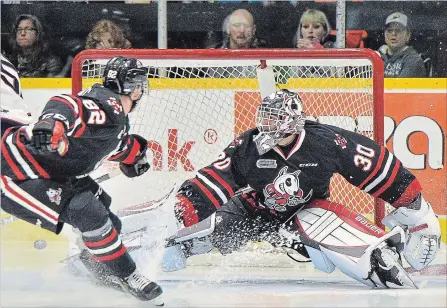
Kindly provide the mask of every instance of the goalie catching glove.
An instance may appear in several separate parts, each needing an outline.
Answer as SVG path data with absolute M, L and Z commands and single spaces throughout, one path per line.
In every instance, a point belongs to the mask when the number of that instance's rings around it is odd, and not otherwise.
M 406 244 L 403 251 L 403 255 L 408 263 L 416 270 L 420 270 L 427 266 L 435 257 L 437 252 L 440 248 L 440 239 L 441 235 L 439 222 L 429 203 L 425 201 L 421 194 L 410 204 L 406 207 L 400 207 L 392 212 L 381 221 L 387 227 L 401 226 L 406 232 Z
M 64 115 L 52 113 L 48 113 L 41 116 L 39 121 L 35 124 L 32 130 L 31 144 L 40 152 L 58 152 L 60 156 L 64 156 L 67 152 L 69 143 L 66 133 L 67 125 L 68 122 Z
M 140 145 L 140 151 L 136 156 L 134 162 L 131 164 L 126 164 L 122 162 L 120 164 L 120 169 L 123 174 L 130 178 L 136 177 L 140 176 L 149 170 L 150 166 L 148 162 L 146 157 L 147 145 L 147 141 L 143 137 L 136 135 L 132 135 L 135 139 Z

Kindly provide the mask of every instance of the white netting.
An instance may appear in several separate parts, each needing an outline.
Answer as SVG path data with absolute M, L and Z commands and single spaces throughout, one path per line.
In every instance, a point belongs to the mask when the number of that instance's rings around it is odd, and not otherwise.
M 255 109 L 261 100 L 258 78 L 258 71 L 263 62 L 258 59 L 223 59 L 217 60 L 199 59 L 150 59 L 150 55 L 138 58 L 146 65 L 150 67 L 149 78 L 150 92 L 148 102 L 141 102 L 139 108 L 131 115 L 132 131 L 142 135 L 149 140 L 149 154 L 153 171 L 148 188 L 147 194 L 159 195 L 170 188 L 174 182 L 178 183 L 187 178 L 193 176 L 196 170 L 212 162 L 236 135 L 254 126 Z M 298 92 L 303 100 L 305 111 L 309 118 L 359 132 L 373 138 L 373 119 L 375 99 L 373 92 L 373 65 L 369 59 L 339 59 L 335 57 L 323 59 L 267 59 L 266 64 L 273 67 L 277 88 L 287 88 Z M 363 192 L 352 187 L 339 176 L 335 176 L 332 181 L 331 188 L 332 199 L 347 205 L 371 218 L 374 210 L 374 200 Z M 87 60 L 82 63 L 83 89 L 100 80 L 100 75 L 106 61 L 106 57 L 102 60 Z

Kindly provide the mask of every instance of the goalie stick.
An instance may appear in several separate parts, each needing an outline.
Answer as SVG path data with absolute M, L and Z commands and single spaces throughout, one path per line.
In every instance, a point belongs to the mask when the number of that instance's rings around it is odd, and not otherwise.
M 97 183 L 101 183 L 113 178 L 121 174 L 122 173 L 120 169 L 117 168 L 108 173 L 105 174 L 94 179 Z M 18 220 L 18 218 L 12 215 L 11 216 L 4 218 L 0 220 L 0 227 L 2 227 L 11 223 L 17 220 Z

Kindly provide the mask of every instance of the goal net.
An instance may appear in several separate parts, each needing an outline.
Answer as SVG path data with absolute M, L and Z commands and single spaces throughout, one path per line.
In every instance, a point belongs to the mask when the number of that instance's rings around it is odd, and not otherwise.
M 101 81 L 101 74 L 108 59 L 118 55 L 138 58 L 144 65 L 150 68 L 148 77 L 150 90 L 148 99 L 139 103 L 137 110 L 131 114 L 131 131 L 147 138 L 152 171 L 146 179 L 145 192 L 150 200 L 167 192 L 173 185 L 193 176 L 198 169 L 214 161 L 225 147 L 240 133 L 254 126 L 255 109 L 261 103 L 261 98 L 275 90 L 285 88 L 298 92 L 303 100 L 305 113 L 311 119 L 361 133 L 383 144 L 383 67 L 380 57 L 371 50 L 330 49 L 326 50 L 267 50 L 261 49 L 239 50 L 88 50 L 79 54 L 74 61 L 72 74 L 74 94 Z M 362 191 L 349 185 L 341 176 L 335 175 L 331 181 L 331 200 L 344 204 L 378 222 L 383 215 L 383 205 Z

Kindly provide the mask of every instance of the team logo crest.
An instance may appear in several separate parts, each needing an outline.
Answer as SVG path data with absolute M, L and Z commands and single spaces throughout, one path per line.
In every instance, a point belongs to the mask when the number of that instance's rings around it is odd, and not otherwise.
M 55 205 L 60 205 L 61 200 L 61 196 L 62 190 L 61 188 L 57 189 L 57 190 L 50 188 L 46 193 L 49 198 L 50 202 L 57 204 Z
M 240 137 L 236 137 L 229 145 L 229 148 L 233 148 L 242 144 L 243 142 L 243 141 Z
M 287 166 L 282 168 L 272 184 L 267 185 L 263 191 L 265 198 L 265 203 L 270 209 L 282 212 L 286 211 L 288 206 L 292 207 L 308 202 L 313 194 L 312 188 L 304 198 L 304 191 L 300 188 L 299 179 L 300 169 L 292 173 L 286 173 L 288 168 Z
M 337 133 L 334 141 L 334 142 L 343 149 L 345 149 L 347 146 L 347 140 L 343 137 L 338 134 Z
M 107 102 L 112 108 L 114 113 L 116 114 L 120 114 L 123 110 L 123 108 L 121 104 L 117 102 L 116 98 L 112 97 L 108 97 L 110 98 L 107 101 Z

